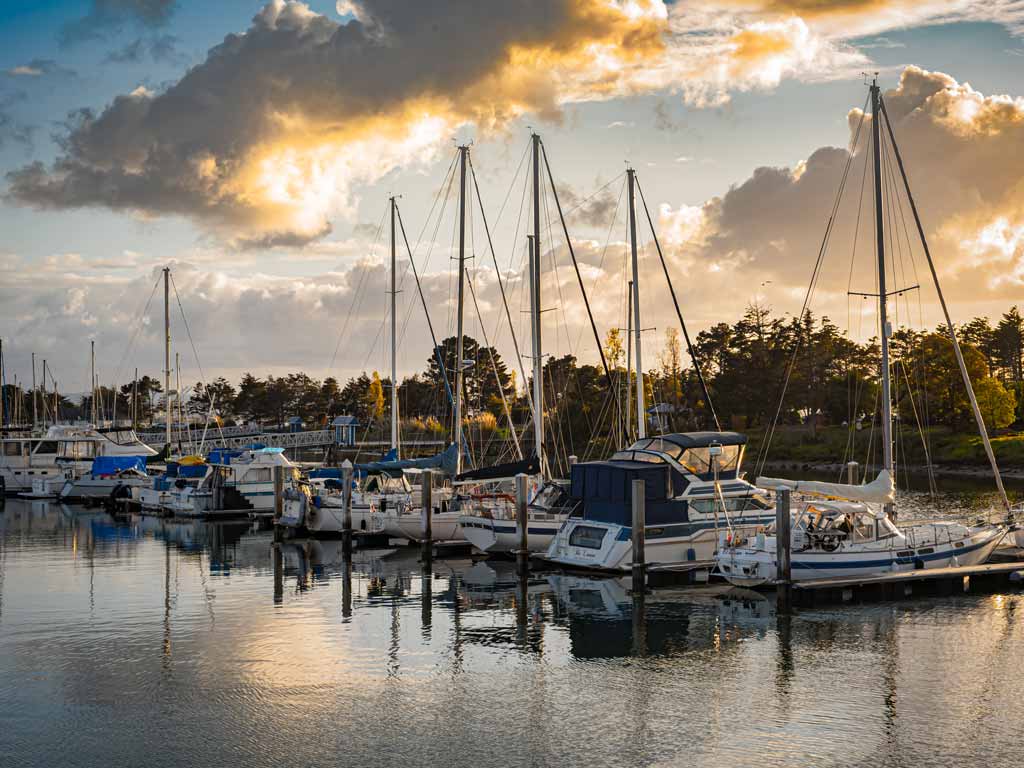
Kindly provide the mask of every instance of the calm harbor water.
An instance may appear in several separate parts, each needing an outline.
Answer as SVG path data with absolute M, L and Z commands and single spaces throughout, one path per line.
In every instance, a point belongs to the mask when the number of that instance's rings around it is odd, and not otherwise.
M 141 518 L 117 521 L 97 510 L 9 500 L 0 512 L 0 766 L 160 766 L 611 765 L 1020 766 L 1024 758 L 1024 594 L 971 595 L 809 611 L 783 619 L 762 595 L 719 587 L 657 591 L 638 613 L 620 581 L 556 575 L 532 575 L 524 602 L 510 563 L 439 560 L 425 573 L 414 549 L 359 552 L 347 568 L 338 542 L 294 541 L 275 546 L 271 532 L 255 530 L 248 522 L 190 523 Z M 943 500 L 956 514 L 971 515 L 991 499 L 968 490 Z

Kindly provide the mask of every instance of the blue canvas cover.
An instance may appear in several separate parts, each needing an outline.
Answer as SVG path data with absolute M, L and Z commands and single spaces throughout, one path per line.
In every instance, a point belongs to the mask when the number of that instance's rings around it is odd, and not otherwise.
M 684 501 L 674 501 L 673 475 L 669 470 L 668 465 L 629 461 L 601 461 L 577 464 L 572 467 L 570 492 L 572 499 L 580 501 L 581 514 L 585 519 L 627 526 L 632 525 L 632 480 L 644 480 L 645 492 L 645 516 L 647 525 L 675 522 L 686 522 L 688 504 Z
M 128 469 L 135 469 L 144 474 L 146 473 L 146 458 L 142 456 L 99 456 L 94 458 L 91 470 L 92 476 L 109 476 Z
M 211 464 L 218 464 L 229 465 L 231 459 L 240 456 L 242 452 L 237 450 L 219 448 L 211 450 L 206 460 Z

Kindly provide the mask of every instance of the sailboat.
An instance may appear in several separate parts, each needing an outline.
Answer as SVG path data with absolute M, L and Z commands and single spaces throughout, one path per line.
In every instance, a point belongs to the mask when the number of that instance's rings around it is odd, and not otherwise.
M 531 352 L 533 367 L 532 419 L 533 423 L 533 460 L 504 472 L 488 471 L 491 477 L 499 476 L 505 485 L 516 469 L 530 476 L 527 504 L 527 548 L 534 553 L 544 553 L 574 506 L 567 492 L 568 483 L 554 481 L 548 477 L 544 443 L 543 355 L 542 350 L 540 281 L 541 269 L 541 159 L 543 148 L 540 136 L 534 132 L 531 137 L 533 189 L 533 234 L 528 236 L 528 274 L 531 329 Z M 515 498 L 500 487 L 469 490 L 457 497 L 456 503 L 463 511 L 458 521 L 464 537 L 477 549 L 488 554 L 510 554 L 520 546 Z M 561 207 L 545 153 L 544 158 L 557 208 L 561 217 Z M 482 479 L 479 473 L 470 473 L 464 479 L 469 482 Z
M 638 185 L 634 169 L 628 168 L 627 177 L 632 284 L 631 303 L 632 350 L 635 355 L 635 389 L 637 440 L 605 461 L 586 462 L 572 466 L 570 496 L 580 504 L 552 540 L 545 557 L 548 561 L 574 568 L 626 571 L 632 566 L 631 481 L 641 478 L 646 482 L 645 547 L 647 563 L 709 562 L 729 530 L 753 532 L 775 518 L 765 494 L 742 477 L 741 469 L 747 438 L 739 433 L 719 430 L 648 436 L 641 337 L 641 305 L 636 223 L 636 193 Z M 693 351 L 670 279 L 669 287 L 692 357 Z M 648 210 L 647 218 L 667 279 L 668 273 Z M 717 427 L 718 422 L 695 357 L 694 364 Z
M 795 506 L 791 545 L 791 578 L 796 581 L 829 577 L 871 576 L 908 570 L 984 563 L 1009 531 L 1013 513 L 964 361 L 956 332 L 947 307 L 877 79 L 870 86 L 878 292 L 881 353 L 880 367 L 883 445 L 883 469 L 873 482 L 861 485 L 758 478 L 758 485 L 768 488 L 785 488 L 811 496 Z M 898 528 L 896 520 L 893 448 L 893 414 L 890 387 L 889 341 L 892 331 L 887 319 L 886 265 L 881 153 L 883 121 L 944 314 L 960 371 L 1007 516 L 1007 524 L 938 522 Z M 777 539 L 771 527 L 749 539 L 738 535 L 715 558 L 724 578 L 736 585 L 753 586 L 774 582 L 777 577 Z

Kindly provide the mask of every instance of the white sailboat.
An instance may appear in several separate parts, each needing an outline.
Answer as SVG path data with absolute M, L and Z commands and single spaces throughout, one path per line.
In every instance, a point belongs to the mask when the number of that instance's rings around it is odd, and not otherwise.
M 944 315 L 961 374 L 1007 516 L 1007 524 L 1012 520 L 1012 513 L 987 432 L 962 355 L 955 328 L 950 317 L 879 87 L 876 81 L 871 85 L 875 220 L 881 350 L 881 385 L 883 470 L 874 482 L 862 485 L 757 478 L 759 486 L 786 489 L 811 496 L 795 504 L 791 544 L 791 578 L 796 581 L 832 577 L 869 576 L 901 571 L 983 563 L 1010 530 L 1009 525 L 984 523 L 970 526 L 951 522 L 928 523 L 901 528 L 896 526 L 891 394 L 890 389 L 889 339 L 892 333 L 887 317 L 886 269 L 881 156 L 881 126 L 884 121 Z M 777 577 L 777 538 L 770 529 L 751 537 L 736 536 L 715 558 L 725 579 L 737 585 L 752 586 L 774 582 Z

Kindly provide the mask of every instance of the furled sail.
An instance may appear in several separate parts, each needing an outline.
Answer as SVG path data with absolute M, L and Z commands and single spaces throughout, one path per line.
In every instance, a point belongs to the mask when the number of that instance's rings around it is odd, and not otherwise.
M 834 497 L 848 500 L 884 504 L 894 503 L 895 497 L 895 487 L 891 474 L 886 470 L 882 470 L 873 482 L 857 485 L 813 481 L 793 480 L 764 477 L 758 477 L 756 483 L 759 488 L 774 489 L 781 486 L 796 491 Z
M 438 469 L 446 474 L 451 475 L 455 474 L 456 461 L 458 454 L 454 442 L 444 451 L 430 458 L 383 461 L 355 464 L 356 471 L 377 472 L 385 472 L 408 469 Z

